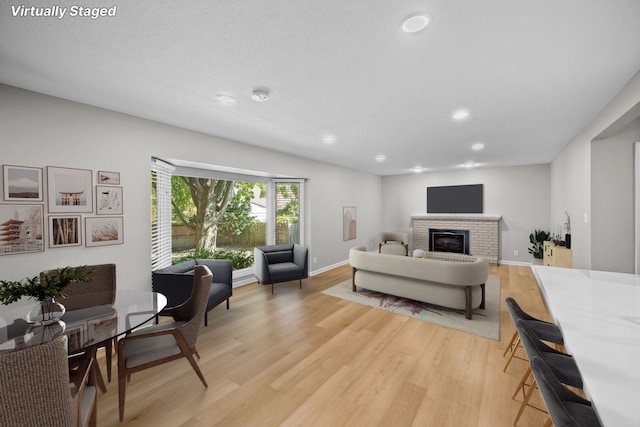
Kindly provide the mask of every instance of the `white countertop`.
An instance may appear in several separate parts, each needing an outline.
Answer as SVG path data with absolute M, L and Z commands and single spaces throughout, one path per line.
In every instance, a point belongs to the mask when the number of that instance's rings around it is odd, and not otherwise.
M 538 266 L 531 266 L 546 304 L 552 315 L 562 331 L 567 351 L 573 355 L 581 373 L 588 398 L 592 401 L 604 426 L 640 426 L 640 336 L 640 275 Z

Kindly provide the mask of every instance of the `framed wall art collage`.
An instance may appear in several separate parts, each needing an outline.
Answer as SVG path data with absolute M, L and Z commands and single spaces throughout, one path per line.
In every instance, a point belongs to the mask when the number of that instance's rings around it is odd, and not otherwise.
M 44 251 L 47 241 L 49 249 L 80 246 L 91 247 L 124 244 L 123 189 L 120 182 L 120 172 L 96 171 L 94 186 L 94 171 L 87 169 L 47 166 L 43 168 L 2 164 L 2 189 L 3 197 L 0 203 L 0 255 L 20 254 Z

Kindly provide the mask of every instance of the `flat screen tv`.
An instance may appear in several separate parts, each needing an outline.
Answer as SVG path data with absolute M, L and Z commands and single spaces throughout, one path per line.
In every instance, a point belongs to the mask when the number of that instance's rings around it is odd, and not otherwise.
M 438 186 L 432 187 L 427 187 L 427 213 L 483 213 L 483 184 L 474 184 L 472 185 Z

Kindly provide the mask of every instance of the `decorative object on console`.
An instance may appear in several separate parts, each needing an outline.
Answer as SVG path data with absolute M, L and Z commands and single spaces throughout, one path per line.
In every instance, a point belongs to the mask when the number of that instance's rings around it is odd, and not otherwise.
M 539 260 L 543 259 L 544 255 L 544 242 L 549 240 L 551 237 L 550 233 L 542 230 L 534 230 L 534 232 L 530 234 L 529 238 L 530 240 L 531 246 L 528 250 L 533 256 L 534 258 Z
M 567 211 L 565 211 L 565 214 L 567 219 L 564 225 L 565 233 L 565 244 L 566 248 L 571 249 L 571 228 L 570 217 Z

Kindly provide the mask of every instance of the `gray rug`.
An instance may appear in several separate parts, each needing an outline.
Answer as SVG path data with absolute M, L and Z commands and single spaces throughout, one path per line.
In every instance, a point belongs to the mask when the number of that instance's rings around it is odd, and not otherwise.
M 324 291 L 325 294 L 339 298 L 378 308 L 408 317 L 429 322 L 460 331 L 495 340 L 500 340 L 500 277 L 490 275 L 485 287 L 485 309 L 475 309 L 471 320 L 466 319 L 463 310 L 455 310 L 394 296 L 359 288 L 357 292 L 352 292 L 351 279 L 338 284 Z

